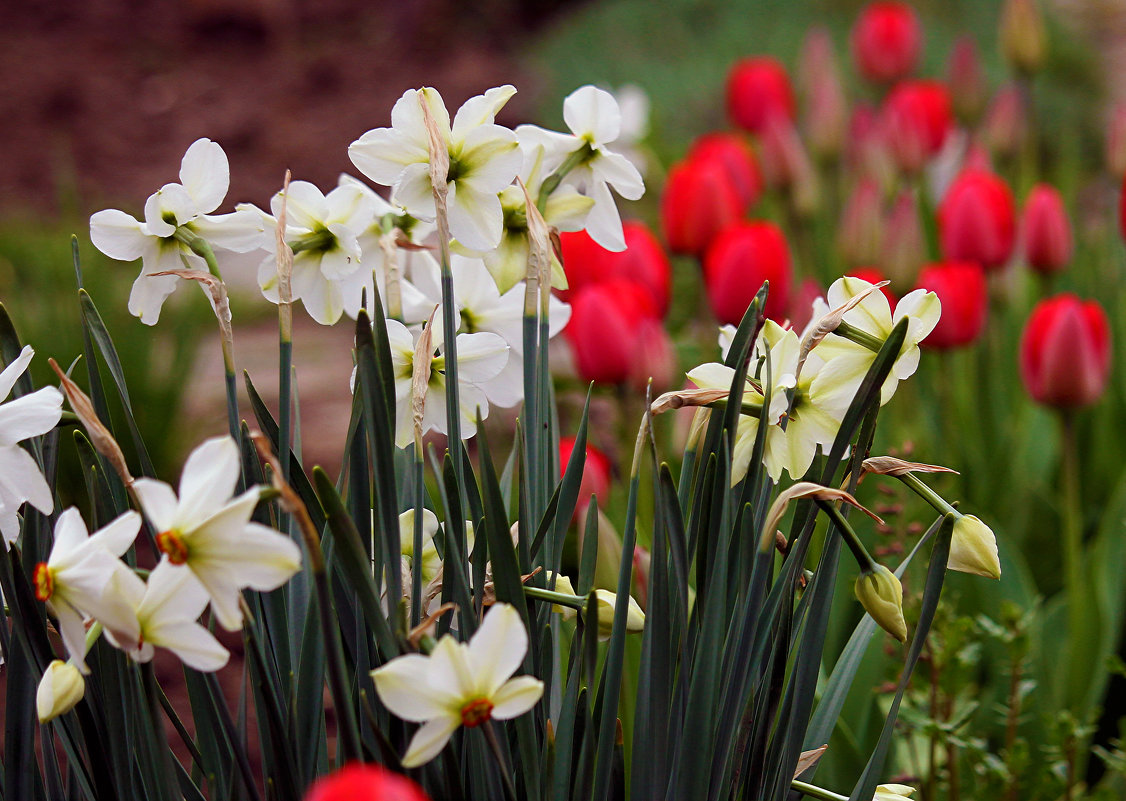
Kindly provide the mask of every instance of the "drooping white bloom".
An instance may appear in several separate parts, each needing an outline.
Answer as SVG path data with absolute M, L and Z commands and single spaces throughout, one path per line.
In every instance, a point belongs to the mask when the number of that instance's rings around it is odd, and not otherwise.
M 888 377 L 881 390 L 881 404 L 887 403 L 893 395 L 899 382 L 911 376 L 917 368 L 920 357 L 919 343 L 934 329 L 941 312 L 941 304 L 936 293 L 917 288 L 900 299 L 893 314 L 886 296 L 881 291 L 871 291 L 859 304 L 844 315 L 844 321 L 881 342 L 888 337 L 896 323 L 906 317 L 909 322 L 905 341 Z M 816 351 L 826 363 L 811 387 L 811 398 L 822 407 L 845 411 L 877 356 L 873 350 L 836 334 L 831 334 L 816 346 Z M 847 276 L 836 280 L 828 291 L 828 306 L 836 310 L 854 297 L 871 289 L 873 285 L 861 279 Z
M 276 255 L 276 233 L 277 219 L 284 201 L 286 223 L 285 240 L 294 252 L 291 282 L 292 300 L 300 299 L 312 318 L 323 325 L 335 324 L 344 313 L 355 319 L 360 308 L 364 290 L 370 298 L 373 292 L 373 272 L 364 262 L 358 236 L 374 223 L 376 207 L 370 196 L 355 184 L 339 185 L 326 195 L 306 180 L 289 183 L 288 194 L 279 191 L 271 200 L 272 216 L 262 217 L 267 226 L 264 244 L 270 254 L 260 264 L 258 271 L 259 284 L 266 298 L 275 303 L 279 303 L 279 280 Z
M 163 302 L 176 289 L 179 279 L 175 276 L 154 274 L 186 267 L 207 271 L 206 262 L 193 252 L 187 243 L 176 236 L 178 230 L 205 239 L 212 247 L 239 253 L 249 252 L 258 248 L 261 236 L 260 220 L 245 209 L 223 215 L 210 215 L 222 203 L 229 186 L 229 165 L 223 149 L 210 139 L 200 138 L 189 147 L 182 160 L 178 183 L 168 183 L 147 199 L 143 223 L 120 210 L 103 210 L 92 215 L 90 222 L 91 241 L 102 252 L 112 258 L 123 261 L 142 259 L 142 272 L 133 284 L 128 309 L 148 326 L 157 323 Z
M 523 320 L 525 297 L 525 284 L 522 280 L 501 294 L 483 260 L 456 255 L 451 256 L 451 270 L 454 275 L 454 303 L 460 314 L 459 335 L 486 332 L 498 335 L 509 346 L 509 357 L 503 369 L 483 386 L 491 404 L 506 408 L 514 406 L 523 399 Z M 440 273 L 436 262 L 419 262 L 414 277 L 415 286 L 428 301 L 429 309 L 441 303 Z M 552 294 L 549 299 L 549 337 L 559 334 L 570 319 L 570 306 Z M 462 357 L 459 344 L 459 370 Z
M 948 562 L 948 569 L 996 579 L 1000 579 L 1001 571 L 997 542 L 994 532 L 975 515 L 958 515 L 953 529 Z
M 399 657 L 371 673 L 380 700 L 395 715 L 405 720 L 423 723 L 414 736 L 402 761 L 405 767 L 415 767 L 431 760 L 439 753 L 459 726 L 475 727 L 494 719 L 509 719 L 524 714 L 538 702 L 543 693 L 543 683 L 532 676 L 510 678 L 522 663 L 527 650 L 528 636 L 518 612 L 508 604 L 496 603 L 468 644 L 458 642 L 450 634 L 441 638 L 430 655 L 411 654 Z
M 611 251 L 623 251 L 626 246 L 619 213 L 610 188 L 626 199 L 637 200 L 644 192 L 644 183 L 636 167 L 624 156 L 605 147 L 617 140 L 621 133 L 621 115 L 617 102 L 610 93 L 592 86 L 584 86 L 569 95 L 564 102 L 564 120 L 570 130 L 570 135 L 550 131 L 534 126 L 520 126 L 518 132 L 522 140 L 541 143 L 547 152 L 543 168 L 546 174 L 550 174 L 570 159 L 577 157 L 578 161 L 564 176 L 563 181 L 595 201 L 587 218 L 585 228 L 596 242 Z
M 509 359 L 509 347 L 499 335 L 483 332 L 458 334 L 456 338 L 458 382 L 462 438 L 470 438 L 476 433 L 476 420 L 478 407 L 484 420 L 488 415 L 489 401 L 485 387 L 497 378 Z M 405 447 L 413 441 L 413 419 L 411 411 L 411 394 L 416 337 L 405 325 L 389 318 L 386 322 L 396 391 L 396 446 Z M 423 433 L 432 430 L 446 434 L 446 364 L 442 346 L 442 326 L 435 323 L 433 336 L 434 354 L 431 362 L 422 423 Z
M 276 589 L 300 569 L 301 551 L 291 539 L 250 519 L 259 499 L 259 487 L 253 487 L 232 499 L 240 471 L 239 448 L 230 436 L 208 439 L 193 451 L 183 468 L 178 495 L 169 484 L 150 478 L 136 479 L 134 489 L 145 514 L 157 532 L 157 545 L 173 566 L 184 565 L 207 590 L 216 619 L 227 630 L 238 630 L 243 625 L 238 593 L 244 588 L 266 591 Z
M 84 660 L 86 651 L 84 619 L 92 616 L 108 627 L 137 636 L 137 626 L 134 610 L 117 595 L 106 590 L 112 578 L 119 571 L 129 572 L 129 568 L 119 559 L 133 543 L 140 528 L 141 518 L 137 512 L 126 512 L 91 536 L 78 510 L 72 507 L 63 512 L 56 522 L 52 548 L 47 561 L 37 564 L 34 573 L 35 594 L 57 618 L 59 632 L 70 658 L 83 673 L 90 672 Z
M 31 393 L 0 404 L 0 529 L 6 546 L 19 537 L 20 527 L 18 509 L 26 501 L 45 514 L 49 514 L 54 506 L 52 493 L 34 458 L 17 443 L 47 433 L 60 421 L 63 396 L 56 387 L 45 387 Z M 25 346 L 18 357 L 0 373 L 0 401 L 7 398 L 27 368 L 34 354 L 31 346 Z
M 496 282 L 499 291 L 506 292 L 527 276 L 530 245 L 525 190 L 534 203 L 538 201 L 544 178 L 543 165 L 546 151 L 541 141 L 530 141 L 526 135 L 521 141 L 524 163 L 519 176 L 525 188 L 515 184 L 504 189 L 500 195 L 503 217 L 503 231 L 501 240 L 496 249 L 482 254 L 483 261 Z M 552 228 L 559 231 L 577 231 L 583 228 L 595 201 L 579 193 L 571 184 L 561 183 L 548 195 L 543 208 L 544 221 Z M 552 251 L 552 286 L 561 290 L 567 287 L 566 275 L 557 256 Z M 527 133 L 528 126 L 522 126 L 521 130 Z
M 595 590 L 596 600 L 598 611 L 598 640 L 603 641 L 609 640 L 613 633 L 613 625 L 616 606 L 618 602 L 618 595 L 610 590 L 600 588 Z M 628 605 L 625 625 L 626 633 L 638 633 L 644 630 L 645 615 L 637 601 L 631 596 L 627 596 Z
M 909 797 L 914 793 L 915 788 L 908 785 L 894 784 L 882 784 L 877 787 L 872 801 L 911 801 Z
M 117 571 L 111 579 L 107 591 L 118 596 L 133 609 L 136 619 L 136 634 L 119 630 L 107 624 L 105 630 L 107 641 L 128 653 L 131 658 L 142 663 L 151 661 L 158 646 L 174 652 L 188 667 L 207 672 L 218 670 L 227 663 L 230 654 L 198 620 L 208 602 L 208 593 L 189 569 L 174 565 L 166 558 L 162 558 L 145 583 L 130 571 Z
M 430 174 L 429 138 L 420 102 L 426 103 L 448 152 L 447 197 L 450 234 L 467 247 L 479 251 L 494 249 L 500 241 L 502 229 L 502 211 L 498 194 L 512 182 L 521 166 L 521 156 L 514 132 L 494 123 L 495 116 L 517 90 L 506 84 L 469 99 L 459 108 L 451 126 L 449 114 L 439 93 L 433 88 L 407 90 L 392 109 L 392 127 L 370 130 L 349 146 L 349 157 L 361 172 L 376 183 L 393 187 L 393 199 L 413 215 L 425 220 L 434 220 L 436 213 Z

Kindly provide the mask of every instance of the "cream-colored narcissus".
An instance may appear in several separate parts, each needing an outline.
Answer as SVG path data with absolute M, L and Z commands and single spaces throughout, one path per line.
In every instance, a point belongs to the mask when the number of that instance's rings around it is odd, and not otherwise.
M 36 697 L 37 716 L 40 723 L 45 723 L 73 709 L 84 696 L 85 684 L 83 676 L 74 664 L 55 659 L 49 664 L 38 686 Z
M 978 518 L 972 515 L 958 515 L 953 528 L 948 565 L 948 569 L 996 579 L 1000 579 L 1001 571 L 997 542 L 993 531 Z
M 875 564 L 871 569 L 861 573 L 855 582 L 854 589 L 857 598 L 866 610 L 881 627 L 901 642 L 905 642 L 907 638 L 907 628 L 902 609 L 903 597 L 902 586 L 898 578 L 886 566 Z

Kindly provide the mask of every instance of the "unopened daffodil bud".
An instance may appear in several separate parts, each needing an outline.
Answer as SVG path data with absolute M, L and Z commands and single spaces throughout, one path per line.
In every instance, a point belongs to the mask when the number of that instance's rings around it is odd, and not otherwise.
M 915 788 L 908 785 L 894 784 L 882 784 L 877 787 L 872 801 L 910 801 L 909 796 L 914 793 Z
M 552 581 L 554 576 L 554 592 L 572 595 L 576 595 L 573 585 L 569 577 L 565 574 L 554 574 L 553 571 L 545 571 L 546 586 L 550 591 L 552 588 Z M 569 619 L 578 614 L 574 608 L 564 606 L 560 604 L 552 604 L 552 611 L 561 614 L 564 619 Z
M 901 642 L 907 642 L 907 627 L 903 614 L 902 603 L 903 597 L 901 582 L 889 569 L 876 563 L 871 569 L 864 572 L 857 578 L 854 589 L 857 598 L 866 610 L 881 627 Z
M 73 663 L 54 660 L 48 666 L 39 684 L 36 699 L 39 723 L 45 723 L 73 709 L 84 696 L 85 682 L 77 667 Z
M 1001 571 L 996 539 L 993 531 L 977 517 L 970 515 L 960 515 L 954 524 L 948 562 L 948 569 L 996 579 L 1000 579 Z
M 598 606 L 598 617 L 599 641 L 605 641 L 611 637 L 616 606 L 618 599 L 618 595 L 606 589 L 597 589 L 595 593 Z M 637 633 L 643 631 L 645 620 L 644 612 L 632 597 L 628 597 L 628 609 L 626 617 L 626 633 Z

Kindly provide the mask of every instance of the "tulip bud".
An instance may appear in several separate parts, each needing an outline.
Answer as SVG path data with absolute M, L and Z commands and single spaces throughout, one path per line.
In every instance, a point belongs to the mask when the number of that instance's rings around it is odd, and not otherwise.
M 871 569 L 861 573 L 857 578 L 854 587 L 855 595 L 867 612 L 882 628 L 901 642 L 907 642 L 907 626 L 903 615 L 902 600 L 902 587 L 898 578 L 885 566 L 874 563 Z
M 647 609 L 648 591 L 651 562 L 651 554 L 649 550 L 639 545 L 635 545 L 633 561 L 633 571 L 632 580 L 637 596 L 637 603 L 643 611 Z
M 922 32 L 917 16 L 911 7 L 901 2 L 872 2 L 865 7 L 852 30 L 851 41 L 853 58 L 858 72 L 868 81 L 878 84 L 887 84 L 911 74 L 915 68 L 920 54 L 922 42 Z
M 599 640 L 606 641 L 611 637 L 613 630 L 613 620 L 618 597 L 616 593 L 606 589 L 597 589 L 595 592 L 598 609 L 598 618 Z M 645 615 L 638 604 L 631 596 L 627 596 L 628 600 L 628 608 L 625 626 L 627 633 L 638 633 L 644 630 Z
M 847 138 L 846 157 L 848 165 L 862 177 L 874 181 L 884 194 L 890 193 L 896 182 L 896 164 L 888 140 L 888 133 L 880 114 L 870 107 L 860 104 L 854 109 L 850 119 Z
M 837 70 L 831 32 L 824 25 L 814 25 L 808 29 L 800 49 L 796 74 L 797 89 L 800 96 L 807 97 L 811 94 L 813 85 L 826 71 L 837 75 Z
M 45 723 L 72 710 L 83 697 L 85 690 L 84 678 L 74 664 L 55 659 L 49 664 L 40 681 L 36 695 L 37 715 L 40 723 Z
M 580 483 L 578 499 L 578 510 L 586 509 L 593 494 L 602 505 L 608 501 L 611 484 L 611 467 L 609 458 L 601 451 L 587 442 L 582 476 Z M 575 437 L 561 437 L 559 441 L 559 458 L 560 470 L 564 471 L 571 458 L 576 441 Z
M 566 574 L 556 574 L 552 571 L 548 570 L 544 572 L 546 588 L 555 592 L 575 596 L 576 592 L 570 579 Z M 571 607 L 565 606 L 558 604 L 552 604 L 552 611 L 560 614 L 563 618 L 568 620 L 576 616 L 577 610 Z
M 792 293 L 792 298 L 789 311 L 789 320 L 794 331 L 802 332 L 814 317 L 814 305 L 819 299 L 824 303 L 825 290 L 817 281 L 811 278 L 805 278 L 799 285 L 796 292 Z
M 959 515 L 954 524 L 947 567 L 948 569 L 999 580 L 1001 573 L 997 543 L 993 531 L 976 517 L 971 515 Z
M 1119 180 L 1126 178 L 1126 103 L 1118 103 L 1113 107 L 1107 127 L 1106 150 L 1106 158 L 1107 166 L 1112 175 Z
M 1017 74 L 1030 75 L 1038 71 L 1043 63 L 1046 46 L 1046 36 L 1043 20 L 1035 0 L 1006 0 L 1002 10 L 1001 21 L 1000 41 L 1002 53 L 1009 65 Z
M 989 151 L 1000 158 L 1013 158 L 1019 152 L 1027 133 L 1025 102 L 1019 88 L 1014 85 L 1008 85 L 998 90 L 989 107 L 983 128 L 982 137 Z
M 904 190 L 898 196 L 892 209 L 885 228 L 882 263 L 888 279 L 892 281 L 892 286 L 898 291 L 902 291 L 913 284 L 924 259 L 926 251 L 925 236 L 921 226 L 916 197 L 912 190 Z
M 583 380 L 614 384 L 626 382 L 632 374 L 636 357 L 638 331 L 644 319 L 657 319 L 656 309 L 648 291 L 637 282 L 617 278 L 586 286 L 571 296 L 572 316 L 564 331 L 573 352 L 577 371 Z
M 763 155 L 763 174 L 767 185 L 788 190 L 793 208 L 800 216 L 807 217 L 816 213 L 820 198 L 817 173 L 796 129 L 791 122 L 776 118 L 768 123 L 761 140 Z
M 848 104 L 835 59 L 831 37 L 827 28 L 815 27 L 810 30 L 804 41 L 799 59 L 798 76 L 799 91 L 804 98 L 805 108 L 805 129 L 811 151 L 820 159 L 834 158 L 840 153 L 848 124 Z
M 619 252 L 609 251 L 597 243 L 584 231 L 562 233 L 560 237 L 565 266 L 568 274 L 569 291 L 561 294 L 566 298 L 569 294 L 587 285 L 617 278 L 634 281 L 649 291 L 659 316 L 663 317 L 668 307 L 671 278 L 671 267 L 663 248 L 648 227 L 640 221 L 630 220 L 623 223 L 623 233 L 627 248 Z
M 382 801 L 431 801 L 425 792 L 411 779 L 374 764 L 352 763 L 336 772 L 320 778 L 314 783 L 305 797 L 305 801 L 363 801 L 367 799 L 378 799 Z
M 899 83 L 888 96 L 883 107 L 881 118 L 888 144 L 899 168 L 909 174 L 918 173 L 942 148 L 952 127 L 949 92 L 942 83 L 931 80 L 915 80 Z
M 738 324 L 750 303 L 766 280 L 771 282 L 765 310 L 767 316 L 778 321 L 783 320 L 788 307 L 791 281 L 791 266 L 788 245 L 780 229 L 770 221 L 736 222 L 720 233 L 706 253 L 704 260 L 704 279 L 711 307 L 720 323 Z
M 688 152 L 687 158 L 691 160 L 715 159 L 723 166 L 735 188 L 743 205 L 739 215 L 749 209 L 758 201 L 763 189 L 763 181 L 755 152 L 742 134 L 734 133 L 716 132 L 699 136 L 693 143 Z
M 669 250 L 677 254 L 700 255 L 707 249 L 719 231 L 741 218 L 745 209 L 731 175 L 718 159 L 686 159 L 670 169 L 661 201 L 661 215 L 662 227 Z
M 987 271 L 1003 267 L 1011 255 L 1015 236 L 1014 207 L 1012 195 L 1007 185 L 998 177 L 988 172 L 967 169 L 962 171 L 949 188 L 938 209 L 938 220 L 942 255 L 947 260 L 978 262 Z
M 754 133 L 762 133 L 772 118 L 778 117 L 791 122 L 794 117 L 795 102 L 787 73 L 780 63 L 773 58 L 761 56 L 742 59 L 733 66 L 727 81 L 726 98 L 728 118 L 737 126 Z
M 838 250 L 849 265 L 869 264 L 878 261 L 882 255 L 883 219 L 880 189 L 876 182 L 870 179 L 862 179 L 856 184 L 845 205 L 838 231 Z
M 941 315 L 934 328 L 921 344 L 925 347 L 948 349 L 967 345 L 976 341 L 984 328 L 988 306 L 988 294 L 984 273 L 978 264 L 970 262 L 946 262 L 927 265 L 919 274 L 917 287 L 933 291 L 938 297 L 941 304 Z
M 1096 301 L 1082 301 L 1073 294 L 1065 293 L 1042 301 L 1034 307 L 1023 332 L 1020 345 L 1020 366 L 1022 380 L 1029 395 L 1039 403 L 1058 408 L 1076 408 L 1094 403 L 1104 392 L 1109 375 L 1111 354 L 1110 328 L 1105 312 Z
M 953 45 L 947 65 L 947 81 L 954 111 L 958 118 L 968 125 L 975 124 L 983 109 L 987 98 L 987 83 L 982 67 L 976 42 L 973 36 L 967 34 L 958 37 Z
M 1022 219 L 1021 236 L 1025 258 L 1030 268 L 1042 274 L 1049 274 L 1063 270 L 1072 258 L 1072 236 L 1070 222 L 1058 190 L 1047 184 L 1039 184 L 1032 189 L 1026 202 Z

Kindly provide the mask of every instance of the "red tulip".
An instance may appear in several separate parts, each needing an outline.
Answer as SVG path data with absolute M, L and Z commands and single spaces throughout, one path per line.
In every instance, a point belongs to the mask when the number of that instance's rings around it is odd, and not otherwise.
M 660 393 L 671 386 L 677 366 L 675 349 L 667 331 L 660 319 L 651 318 L 642 320 L 638 326 L 633 359 L 633 367 L 628 378 L 629 385 L 640 394 L 644 394 L 651 380 L 654 393 Z
M 611 483 L 611 465 L 607 456 L 588 442 L 586 446 L 586 454 L 579 491 L 578 502 L 578 510 L 587 508 L 592 495 L 596 496 L 601 504 L 608 502 Z M 574 437 L 561 437 L 559 444 L 559 456 L 560 472 L 565 471 L 577 441 Z
M 848 270 L 846 274 L 874 285 L 889 279 L 876 267 L 862 267 Z M 884 294 L 888 301 L 890 308 L 894 309 L 899 300 L 891 290 L 889 284 L 880 288 L 880 291 Z
M 1025 257 L 1029 267 L 1038 272 L 1047 274 L 1063 270 L 1072 259 L 1072 233 L 1069 219 L 1059 192 L 1049 184 L 1039 184 L 1033 188 L 1026 201 L 1022 220 L 1021 235 Z
M 821 158 L 835 157 L 840 151 L 843 144 L 848 123 L 848 103 L 837 65 L 830 30 L 823 26 L 815 26 L 808 31 L 802 45 L 797 71 L 798 94 L 803 98 L 805 107 L 805 129 L 811 151 Z
M 621 278 L 635 281 L 649 290 L 660 317 L 664 316 L 668 306 L 671 280 L 671 267 L 667 256 L 651 230 L 642 221 L 631 220 L 622 223 L 626 249 L 619 252 L 609 251 L 596 243 L 585 231 L 565 232 L 560 235 L 564 261 L 569 283 L 569 292 L 573 292 L 589 284 L 603 282 L 611 278 Z
M 880 188 L 873 179 L 861 179 L 854 187 L 843 210 L 838 231 L 838 248 L 847 263 L 852 264 L 870 263 L 879 259 L 881 254 L 884 225 Z
M 990 152 L 1002 157 L 1013 157 L 1018 153 L 1027 133 L 1025 101 L 1019 88 L 1015 85 L 1010 84 L 999 89 L 992 100 L 983 125 L 982 137 Z
M 889 146 L 900 168 L 906 172 L 917 172 L 942 149 L 952 125 L 950 97 L 946 87 L 936 80 L 916 80 L 899 83 L 887 98 L 882 110 L 882 120 Z
M 758 201 L 763 189 L 763 181 L 756 156 L 749 144 L 741 135 L 734 133 L 714 132 L 698 137 L 689 149 L 687 157 L 692 160 L 715 159 L 723 166 L 736 189 L 743 205 L 742 213 L 749 209 Z
M 1126 103 L 1119 103 L 1115 105 L 1111 111 L 1107 126 L 1106 145 L 1106 160 L 1107 166 L 1113 176 L 1120 180 L 1126 177 Z
M 771 118 L 778 116 L 793 121 L 795 108 L 794 96 L 787 73 L 780 63 L 771 57 L 747 57 L 736 63 L 729 74 L 726 92 L 728 118 L 737 126 L 754 133 L 761 133 Z
M 941 349 L 949 349 L 967 345 L 976 341 L 984 328 L 988 305 L 988 295 L 984 272 L 978 264 L 970 262 L 944 262 L 925 266 L 920 272 L 917 286 L 935 292 L 941 303 L 941 316 L 935 328 L 921 343 L 925 346 Z
M 1009 260 L 1015 239 L 1014 206 L 1012 195 L 1007 185 L 997 176 L 981 170 L 964 169 L 950 186 L 938 209 L 938 219 L 942 254 L 946 260 L 975 261 L 988 271 L 1000 268 Z
M 852 53 L 858 72 L 866 79 L 874 83 L 886 84 L 907 76 L 914 71 L 920 54 L 922 42 L 922 32 L 917 16 L 911 7 L 901 2 L 872 2 L 864 8 L 852 31 L 851 37 Z
M 768 186 L 787 190 L 791 204 L 795 212 L 804 217 L 812 216 L 816 212 L 820 198 L 817 171 L 793 122 L 777 117 L 769 121 L 761 137 L 763 176 Z
M 812 320 L 814 303 L 818 298 L 825 299 L 825 289 L 815 280 L 811 278 L 806 278 L 800 282 L 796 290 L 792 294 L 789 312 L 789 318 L 792 328 L 800 334 Z
M 571 318 L 564 331 L 573 351 L 576 369 L 584 381 L 617 384 L 629 380 L 633 374 L 637 357 L 638 339 L 644 321 L 658 319 L 656 307 L 649 291 L 637 282 L 619 278 L 613 278 L 600 283 L 589 284 L 571 295 Z
M 663 232 L 669 249 L 673 253 L 699 255 L 705 251 L 718 232 L 742 217 L 745 207 L 731 174 L 718 158 L 686 159 L 670 169 L 661 202 L 661 216 Z
M 709 300 L 713 311 L 721 323 L 738 323 L 764 281 L 770 280 L 770 288 L 765 311 L 767 316 L 780 321 L 784 318 L 789 305 L 791 267 L 788 245 L 780 229 L 771 222 L 752 221 L 735 223 L 719 234 L 706 253 L 704 260 L 704 277 Z
M 1033 310 L 1026 324 L 1020 343 L 1020 364 L 1021 376 L 1027 392 L 1039 403 L 1059 408 L 1073 408 L 1095 403 L 1105 390 L 1110 370 L 1111 346 L 1109 323 L 1102 307 L 1095 301 L 1082 301 L 1073 294 L 1065 293 L 1041 301 Z
M 332 774 L 321 778 L 314 783 L 305 797 L 305 801 L 429 801 L 429 798 L 415 782 L 406 777 L 374 764 L 353 763 Z

